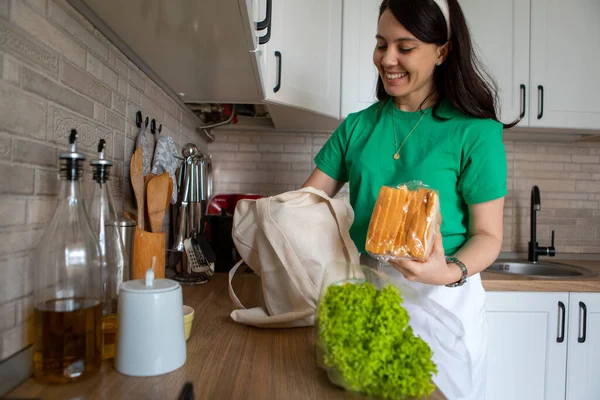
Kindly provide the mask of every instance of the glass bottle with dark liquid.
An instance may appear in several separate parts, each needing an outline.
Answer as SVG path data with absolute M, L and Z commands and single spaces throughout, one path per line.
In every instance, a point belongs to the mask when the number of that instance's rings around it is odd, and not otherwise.
M 96 299 L 86 298 L 50 299 L 42 307 L 35 306 L 35 328 L 36 342 L 34 346 L 34 375 L 44 381 L 50 383 L 65 383 L 76 380 L 100 368 L 99 346 L 101 342 L 102 304 Z
M 110 186 L 110 171 L 113 163 L 105 158 L 105 147 L 106 143 L 104 139 L 100 139 L 98 147 L 98 158 L 91 161 L 93 175 L 91 193 L 86 205 L 92 228 L 98 239 L 103 262 L 102 266 L 103 274 L 103 321 L 102 325 L 103 335 L 103 348 L 102 355 L 103 359 L 114 358 L 116 349 L 117 323 L 118 293 L 119 287 L 122 281 L 130 279 L 124 267 L 125 262 L 124 247 L 119 228 L 119 221 L 114 203 Z
M 77 132 L 72 129 L 69 139 L 69 151 L 60 154 L 60 188 L 56 211 L 46 231 L 40 241 L 34 260 L 34 318 L 35 332 L 33 352 L 33 373 L 35 378 L 45 383 L 65 383 L 81 379 L 100 369 L 102 345 L 102 259 L 98 242 L 91 228 L 89 219 L 83 203 L 81 189 L 84 155 L 77 152 Z

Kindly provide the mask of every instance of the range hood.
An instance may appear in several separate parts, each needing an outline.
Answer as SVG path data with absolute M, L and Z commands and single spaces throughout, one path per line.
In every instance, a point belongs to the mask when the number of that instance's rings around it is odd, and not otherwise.
M 88 19 L 135 63 L 154 80 L 162 84 L 185 102 L 212 103 L 259 103 L 264 97 L 262 79 L 259 68 L 258 35 L 255 22 L 266 13 L 265 5 L 260 13 L 258 0 L 180 0 L 174 1 L 154 0 L 68 0 L 71 4 Z
M 215 103 L 224 104 L 265 104 L 269 112 L 269 124 L 279 130 L 314 131 L 332 131 L 339 123 L 339 118 L 321 115 L 315 110 L 309 110 L 272 101 L 264 101 L 268 67 L 265 52 L 268 45 L 259 45 L 259 38 L 270 35 L 270 28 L 258 30 L 256 22 L 268 20 L 268 0 L 69 0 L 67 1 L 89 20 L 132 61 L 153 80 L 181 104 Z M 332 94 L 339 91 L 339 85 L 331 87 Z M 264 124 L 260 124 L 256 129 L 264 129 Z M 332 45 L 341 48 L 341 43 Z M 280 3 L 272 5 L 283 7 Z

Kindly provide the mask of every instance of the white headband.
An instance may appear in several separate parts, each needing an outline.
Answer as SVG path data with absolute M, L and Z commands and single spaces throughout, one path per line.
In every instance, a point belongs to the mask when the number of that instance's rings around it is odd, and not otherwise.
M 450 19 L 448 1 L 446 0 L 433 0 L 438 6 L 440 9 L 446 21 L 447 27 L 447 39 L 450 40 L 451 34 Z

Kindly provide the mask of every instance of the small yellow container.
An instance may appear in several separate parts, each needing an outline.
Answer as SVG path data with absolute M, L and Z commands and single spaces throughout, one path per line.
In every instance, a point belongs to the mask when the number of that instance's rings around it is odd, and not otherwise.
M 186 342 L 189 338 L 191 333 L 192 324 L 194 317 L 194 310 L 191 306 L 184 305 L 183 308 L 184 331 Z

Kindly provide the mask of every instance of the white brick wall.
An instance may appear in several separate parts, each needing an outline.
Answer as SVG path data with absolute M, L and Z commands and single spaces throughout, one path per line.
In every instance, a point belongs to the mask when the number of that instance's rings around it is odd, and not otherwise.
M 529 235 L 529 224 L 530 190 L 533 183 L 540 187 L 542 211 L 538 215 L 538 237 L 541 245 L 549 245 L 551 232 L 555 229 L 557 251 L 563 253 L 600 253 L 600 186 L 596 183 L 600 175 L 600 145 L 591 143 L 566 145 L 567 144 L 527 144 L 515 142 L 514 147 L 514 182 L 512 187 L 514 202 L 513 207 L 515 212 L 512 219 L 505 220 L 505 225 L 512 224 L 515 232 L 511 250 L 526 252 Z
M 252 192 L 271 195 L 298 188 L 310 174 L 312 167 L 313 138 L 318 135 L 303 134 L 257 133 L 217 132 L 216 141 L 208 145 L 209 152 L 213 155 L 214 169 L 215 193 L 238 192 Z M 325 141 L 320 141 L 321 146 Z
M 543 144 L 516 142 L 506 142 L 509 193 L 506 199 L 504 214 L 504 234 L 503 251 L 526 252 L 529 238 L 529 210 L 531 186 L 537 184 L 541 192 L 542 211 L 538 214 L 538 237 L 541 245 L 549 244 L 551 231 L 555 229 L 557 251 L 563 253 L 600 253 L 600 167 L 600 144 Z M 324 134 L 281 134 L 269 132 L 259 132 L 219 131 L 215 142 L 207 146 L 214 157 L 215 193 L 248 192 L 271 195 L 298 188 L 303 184 L 315 166 L 313 159 L 329 136 Z M 340 194 L 346 195 L 347 185 Z
M 31 343 L 32 273 L 29 257 L 54 212 L 58 188 L 57 171 L 57 153 L 66 148 L 66 135 L 72 127 L 80 131 L 79 149 L 94 157 L 99 138 L 107 139 L 107 154 L 115 163 L 112 172 L 114 178 L 112 187 L 117 205 L 130 210 L 134 209 L 128 177 L 129 160 L 138 131 L 134 124 L 136 111 L 140 110 L 163 125 L 162 135 L 172 135 L 178 147 L 191 140 L 204 149 L 206 143 L 194 130 L 201 122 L 188 110 L 181 107 L 134 65 L 113 45 L 64 0 L 0 0 L 0 362 Z M 87 173 L 85 183 L 87 189 L 92 174 Z

